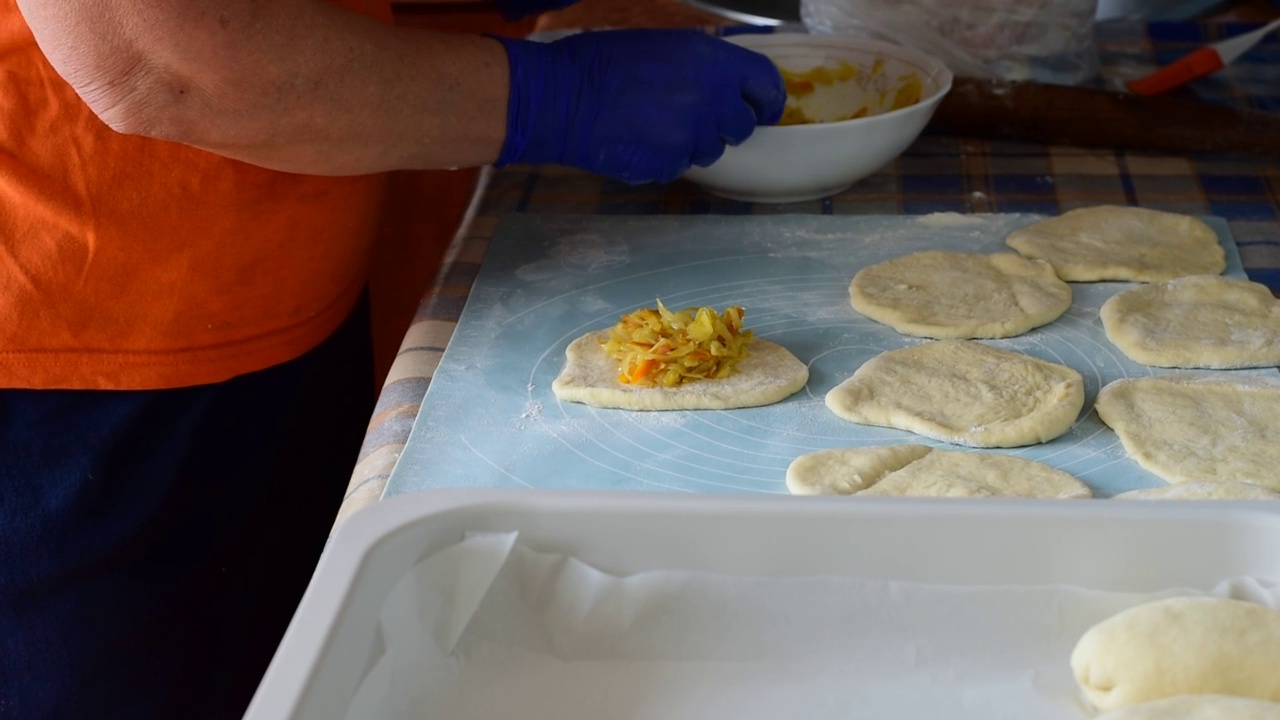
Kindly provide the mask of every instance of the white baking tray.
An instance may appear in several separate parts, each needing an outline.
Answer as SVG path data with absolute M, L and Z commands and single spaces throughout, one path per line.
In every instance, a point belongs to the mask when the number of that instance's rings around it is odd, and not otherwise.
M 760 577 L 835 576 L 948 585 L 1070 585 L 1115 592 L 1155 592 L 1174 587 L 1211 587 L 1228 576 L 1280 580 L 1280 503 L 947 500 L 812 498 L 636 493 L 477 490 L 440 490 L 393 497 L 353 516 L 335 535 L 246 716 L 251 720 L 343 718 L 358 685 L 383 651 L 378 618 L 390 590 L 417 563 L 473 532 L 517 531 L 522 543 L 542 551 L 568 554 L 617 576 L 655 570 L 677 570 Z

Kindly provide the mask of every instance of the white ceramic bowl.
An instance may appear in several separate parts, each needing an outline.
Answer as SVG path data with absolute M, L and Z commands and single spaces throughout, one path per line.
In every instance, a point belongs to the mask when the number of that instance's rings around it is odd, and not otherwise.
M 914 74 L 924 84 L 920 102 L 907 107 L 855 119 L 797 125 L 760 127 L 741 146 L 727 148 L 721 159 L 707 168 L 692 168 L 684 176 L 716 195 L 738 200 L 773 203 L 810 200 L 835 194 L 873 173 L 902 153 L 919 135 L 952 85 L 953 74 L 940 62 L 919 51 L 882 42 L 837 36 L 790 33 L 783 34 L 734 36 L 730 41 L 769 56 L 781 69 L 800 74 L 818 66 L 836 67 L 843 61 L 861 69 L 854 80 L 823 86 L 802 101 L 805 114 L 814 119 L 846 116 L 858 107 L 880 105 L 904 77 Z

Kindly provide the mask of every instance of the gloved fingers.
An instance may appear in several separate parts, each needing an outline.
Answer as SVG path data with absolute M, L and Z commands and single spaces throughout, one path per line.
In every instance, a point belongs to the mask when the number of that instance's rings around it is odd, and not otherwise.
M 754 111 L 759 125 L 774 125 L 781 119 L 786 100 L 785 84 L 778 68 L 764 55 L 750 51 L 744 51 L 744 58 L 741 66 L 743 75 L 742 92 L 743 98 Z
M 655 167 L 655 171 L 651 174 L 650 181 L 660 184 L 665 184 L 679 179 L 692 166 L 688 157 L 681 157 L 670 162 L 660 167 Z
M 731 146 L 737 146 L 747 139 L 755 131 L 757 124 L 757 117 L 751 107 L 737 98 L 731 98 L 720 111 L 719 124 L 719 133 L 724 142 Z
M 726 141 L 722 138 L 720 130 L 711 122 L 702 120 L 693 130 L 694 143 L 690 155 L 691 164 L 701 167 L 706 167 L 712 164 L 723 155 Z
M 610 145 L 602 150 L 593 171 L 631 185 L 636 185 L 653 182 L 664 183 L 677 179 L 690 167 L 689 159 L 690 151 L 687 147 L 679 151 L 655 152 L 652 146 L 624 142 Z
M 634 31 L 587 32 L 545 44 L 505 41 L 510 68 L 507 139 L 498 162 L 555 163 L 580 168 L 629 183 L 666 182 L 677 178 L 693 165 L 710 165 L 722 156 L 726 143 L 740 143 L 753 133 L 757 125 L 779 121 L 785 104 L 785 91 L 779 70 L 764 56 L 697 31 Z M 567 0 L 493 0 L 522 8 L 553 5 Z

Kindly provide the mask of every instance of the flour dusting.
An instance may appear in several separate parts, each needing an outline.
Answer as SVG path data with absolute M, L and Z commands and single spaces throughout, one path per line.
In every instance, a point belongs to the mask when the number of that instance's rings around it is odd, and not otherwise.
M 915 220 L 919 223 L 933 228 L 954 227 L 970 227 L 986 225 L 988 222 L 983 216 L 962 214 L 955 212 L 938 212 L 920 216 Z
M 842 421 L 825 406 L 824 394 L 880 352 L 917 343 L 855 312 L 847 288 L 862 267 L 923 250 L 941 249 L 959 252 L 1009 252 L 1004 241 L 1009 232 L 1041 218 L 1034 215 L 936 213 L 922 216 L 567 217 L 511 216 L 498 228 L 447 354 L 436 373 L 389 492 L 431 487 L 513 485 L 547 488 L 785 492 L 785 468 L 799 454 L 822 449 L 914 442 L 942 445 L 904 431 Z M 557 401 L 550 387 L 565 363 L 565 347 L 577 336 L 612 325 L 621 314 L 659 298 L 670 306 L 742 304 L 757 335 L 789 350 L 812 371 L 809 385 L 776 405 L 736 410 L 628 412 Z M 1084 374 L 1089 404 L 1067 434 L 1050 443 L 1005 451 L 1064 470 L 1090 483 L 1101 497 L 1157 482 L 1129 459 L 1115 437 L 1090 410 L 1099 387 L 1121 377 L 1149 376 L 1154 372 L 1129 361 L 1104 336 L 1098 310 L 1123 283 L 1082 283 L 1073 285 L 1073 306 L 1059 321 L 1009 340 L 989 343 L 1069 366 Z

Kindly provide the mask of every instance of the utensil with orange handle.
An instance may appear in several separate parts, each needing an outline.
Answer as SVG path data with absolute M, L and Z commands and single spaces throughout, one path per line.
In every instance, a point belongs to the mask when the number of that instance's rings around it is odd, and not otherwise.
M 1164 93 L 1216 72 L 1232 62 L 1253 47 L 1269 33 L 1280 27 L 1280 18 L 1258 29 L 1198 49 L 1150 75 L 1128 81 L 1126 85 L 1134 94 L 1153 95 Z

